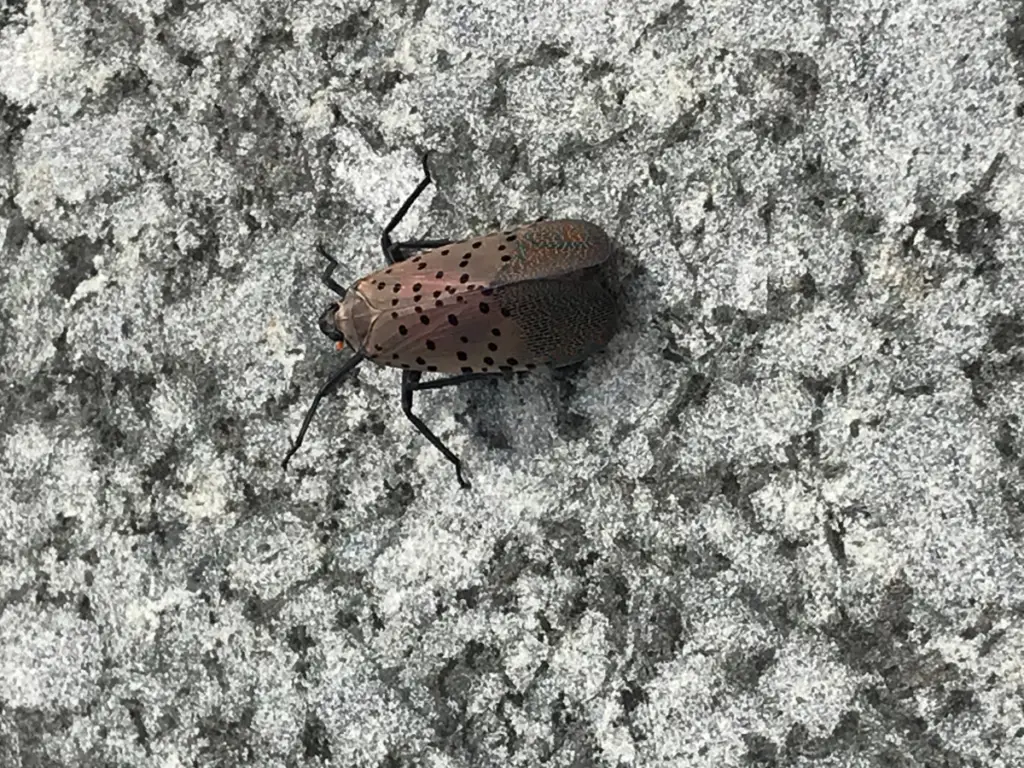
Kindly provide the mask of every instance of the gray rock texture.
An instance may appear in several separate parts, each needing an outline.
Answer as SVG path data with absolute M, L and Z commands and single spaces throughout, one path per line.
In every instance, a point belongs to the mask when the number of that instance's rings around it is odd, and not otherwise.
M 1020 768 L 1024 761 L 1024 12 L 1021 2 L 896 2 L 382 0 L 7 0 L 0 10 L 0 766 L 534 766 Z M 608 349 L 572 369 L 499 379 L 418 395 L 417 411 L 464 460 L 473 489 L 459 490 L 450 465 L 401 416 L 396 370 L 365 365 L 326 402 L 288 473 L 279 465 L 315 391 L 344 358 L 316 328 L 328 300 L 317 243 L 338 255 L 344 284 L 380 266 L 379 232 L 418 180 L 425 149 L 437 180 L 398 229 L 399 237 L 465 237 L 548 215 L 596 221 L 620 245 L 622 327 Z

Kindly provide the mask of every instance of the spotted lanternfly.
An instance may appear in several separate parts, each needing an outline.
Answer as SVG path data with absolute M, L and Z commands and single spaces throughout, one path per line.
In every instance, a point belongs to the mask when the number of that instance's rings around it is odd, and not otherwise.
M 321 280 L 342 298 L 328 307 L 319 320 L 320 330 L 340 348 L 347 342 L 354 354 L 314 397 L 297 437 L 283 461 L 284 468 L 300 446 L 321 400 L 363 360 L 402 369 L 401 398 L 403 411 L 419 432 L 454 464 L 460 486 L 471 487 L 463 477 L 460 461 L 412 411 L 413 392 L 444 387 L 491 375 L 574 364 L 605 345 L 614 333 L 616 322 L 615 301 L 605 281 L 604 268 L 613 254 L 607 235 L 597 226 L 582 220 L 542 221 L 464 241 L 424 240 L 393 242 L 390 234 L 431 181 L 426 155 L 423 157 L 424 178 L 384 229 L 380 242 L 388 266 L 362 278 L 345 291 L 331 276 L 338 264 L 321 246 L 320 253 L 330 262 Z M 422 372 L 452 374 L 444 378 L 421 381 Z

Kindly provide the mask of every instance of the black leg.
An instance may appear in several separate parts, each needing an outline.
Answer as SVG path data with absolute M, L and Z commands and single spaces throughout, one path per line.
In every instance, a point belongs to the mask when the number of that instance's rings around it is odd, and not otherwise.
M 424 177 L 392 218 L 388 225 L 384 229 L 381 236 L 381 245 L 385 259 L 388 264 L 394 263 L 392 252 L 393 245 L 390 234 L 399 223 L 419 196 L 432 181 L 430 174 L 427 160 L 429 155 L 425 153 L 422 158 Z
M 410 240 L 392 244 L 395 249 L 422 250 L 440 247 L 450 244 L 455 241 L 447 240 Z
M 417 379 L 411 386 L 412 391 L 422 391 L 458 385 L 470 381 L 488 378 L 492 378 L 501 374 L 483 373 L 471 373 L 467 374 L 462 374 L 440 379 L 429 380 L 425 382 L 421 382 Z
M 355 354 L 321 387 L 307 411 L 297 437 L 288 451 L 282 463 L 282 468 L 286 470 L 291 457 L 297 452 L 302 443 L 322 399 L 333 391 L 344 378 L 365 359 L 363 354 Z
M 346 293 L 345 289 L 334 280 L 332 275 L 338 264 L 337 260 L 332 257 L 326 250 L 321 243 L 317 243 L 317 248 L 319 252 L 329 263 L 322 275 L 322 281 L 324 285 L 334 292 L 343 297 Z
M 419 251 L 441 247 L 451 244 L 454 241 L 446 240 L 412 240 L 390 244 L 390 251 L 393 262 L 405 261 L 412 253 Z
M 462 473 L 461 462 L 422 421 L 419 417 L 412 413 L 413 395 L 417 388 L 421 374 L 419 371 L 407 371 L 403 371 L 401 395 L 403 412 L 421 434 L 445 456 L 455 467 L 458 481 L 461 487 L 470 489 L 471 485 L 463 477 Z

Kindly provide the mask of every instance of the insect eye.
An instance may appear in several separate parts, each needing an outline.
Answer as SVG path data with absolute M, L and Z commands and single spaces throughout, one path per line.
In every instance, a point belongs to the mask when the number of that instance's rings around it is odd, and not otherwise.
M 335 313 L 337 309 L 337 304 L 331 304 L 323 313 L 319 320 L 319 328 L 327 337 L 333 341 L 344 341 L 344 337 L 337 328 L 335 321 Z

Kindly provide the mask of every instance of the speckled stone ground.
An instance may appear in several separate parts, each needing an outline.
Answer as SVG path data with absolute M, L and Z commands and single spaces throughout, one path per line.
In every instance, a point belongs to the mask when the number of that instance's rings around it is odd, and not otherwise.
M 0 766 L 756 766 L 1020 768 L 1024 760 L 1024 7 L 1018 2 L 535 2 L 8 0 L 0 15 Z M 315 326 L 327 300 L 316 242 L 339 255 L 345 283 L 379 265 L 378 232 L 419 178 L 418 153 L 429 148 L 437 181 L 399 229 L 401 237 L 460 237 L 544 216 L 582 216 L 602 225 L 621 245 L 623 327 L 608 349 L 577 368 L 423 394 L 418 411 L 462 457 L 475 487 L 461 492 L 446 461 L 401 417 L 396 371 L 365 366 L 327 402 L 288 474 L 278 466 L 315 390 L 343 358 Z

